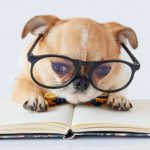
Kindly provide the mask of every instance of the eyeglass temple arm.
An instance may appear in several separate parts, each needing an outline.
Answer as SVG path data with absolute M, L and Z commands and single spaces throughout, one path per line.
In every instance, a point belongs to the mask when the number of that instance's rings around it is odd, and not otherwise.
M 130 57 L 134 63 L 138 64 L 139 65 L 140 65 L 139 61 L 135 58 L 137 57 L 134 57 L 134 56 L 131 52 L 123 42 L 121 42 L 121 46 L 123 47 Z M 43 36 L 44 35 L 40 34 L 39 35 L 29 50 L 29 52 L 27 54 L 28 58 L 32 53 L 32 52 L 39 41 Z
M 44 35 L 40 34 L 39 35 L 29 50 L 27 54 L 28 58 L 32 53 L 32 52 L 39 41 L 43 36 Z
M 121 43 L 122 48 L 123 47 L 130 57 L 134 63 L 138 64 L 139 65 L 141 64 L 139 62 L 136 58 L 127 47 L 122 41 Z

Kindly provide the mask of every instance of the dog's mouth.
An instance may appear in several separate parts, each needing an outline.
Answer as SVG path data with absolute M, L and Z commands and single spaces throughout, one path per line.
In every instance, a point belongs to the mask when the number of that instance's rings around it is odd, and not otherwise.
M 84 94 L 85 96 L 86 92 L 87 91 L 82 91 L 77 90 L 73 91 L 73 94 Z
M 68 102 L 75 104 L 77 104 L 81 102 L 86 102 L 90 100 L 91 99 L 95 98 L 103 93 L 99 91 L 98 91 L 91 86 L 91 85 L 85 90 L 78 90 L 74 88 L 73 84 L 71 84 L 65 87 L 60 89 L 56 89 L 50 90 L 52 92 L 57 95 L 57 96 L 61 98 L 65 98 Z

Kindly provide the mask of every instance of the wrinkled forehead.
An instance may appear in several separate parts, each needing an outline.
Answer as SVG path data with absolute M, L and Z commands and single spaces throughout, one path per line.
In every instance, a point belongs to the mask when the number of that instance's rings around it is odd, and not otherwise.
M 110 54 L 108 43 L 109 39 L 107 33 L 103 27 L 96 23 L 89 21 L 83 20 L 81 21 L 70 21 L 70 22 L 59 25 L 50 32 L 47 38 L 47 43 L 50 43 L 52 50 L 53 48 L 53 53 L 64 55 L 72 58 L 79 59 L 86 61 L 101 60 L 105 58 L 106 57 L 114 57 L 108 55 L 113 55 L 112 51 Z

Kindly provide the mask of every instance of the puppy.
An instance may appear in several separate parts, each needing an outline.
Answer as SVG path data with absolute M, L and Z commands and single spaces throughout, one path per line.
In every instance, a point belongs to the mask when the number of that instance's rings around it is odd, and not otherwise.
M 133 49 L 137 48 L 138 44 L 136 35 L 134 31 L 130 28 L 122 25 L 115 22 L 103 23 L 99 23 L 87 18 L 75 18 L 62 20 L 55 16 L 49 15 L 42 15 L 31 18 L 26 24 L 23 30 L 22 34 L 22 38 L 26 37 L 28 33 L 32 33 L 33 35 L 37 35 L 42 34 L 43 36 L 42 40 L 39 41 L 35 48 L 33 53 L 36 55 L 51 54 L 55 54 L 67 56 L 73 59 L 76 59 L 84 61 L 100 61 L 110 59 L 121 59 L 120 42 L 127 39 L 132 47 Z M 26 105 L 26 109 L 33 111 L 41 112 L 46 111 L 48 107 L 48 103 L 43 96 L 46 92 L 51 91 L 60 97 L 66 98 L 67 101 L 73 104 L 77 104 L 81 102 L 85 102 L 102 94 L 103 92 L 97 90 L 90 84 L 83 92 L 74 87 L 72 83 L 65 87 L 58 89 L 49 89 L 43 88 L 37 85 L 33 82 L 31 78 L 30 71 L 31 64 L 27 61 L 27 57 L 25 57 L 25 64 L 20 75 L 16 79 L 12 95 L 13 100 Z M 114 93 L 110 93 L 107 101 L 107 105 L 112 108 L 119 110 L 129 110 L 132 106 L 131 102 L 124 96 L 125 90 L 118 92 Z M 124 70 L 118 67 L 116 71 L 109 77 L 120 75 L 116 78 L 118 79 L 115 85 L 111 85 L 111 79 L 108 83 L 107 81 L 104 86 L 116 86 L 120 84 L 126 76 Z M 36 71 L 39 78 L 43 78 L 47 79 L 46 75 L 39 71 Z M 29 49 L 33 43 L 32 43 L 25 49 L 25 56 Z

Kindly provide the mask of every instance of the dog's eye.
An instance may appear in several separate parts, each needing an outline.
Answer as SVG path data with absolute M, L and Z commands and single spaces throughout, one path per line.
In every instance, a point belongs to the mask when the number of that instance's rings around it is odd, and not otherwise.
M 96 70 L 96 75 L 100 78 L 105 76 L 110 72 L 111 68 L 111 66 L 107 65 L 103 65 L 99 66 Z
M 70 66 L 64 63 L 60 62 L 52 62 L 52 67 L 53 69 L 57 74 L 64 75 L 68 73 Z

